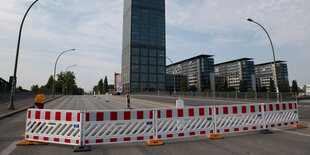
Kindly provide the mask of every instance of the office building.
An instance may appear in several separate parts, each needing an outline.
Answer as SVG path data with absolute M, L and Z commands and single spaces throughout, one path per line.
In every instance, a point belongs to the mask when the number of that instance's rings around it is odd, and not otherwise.
M 270 87 L 270 79 L 274 79 L 272 80 L 275 81 L 274 66 L 274 62 L 267 62 L 269 63 L 264 63 L 255 65 L 255 72 L 257 87 L 267 87 L 268 90 Z M 276 61 L 277 72 L 278 86 L 280 86 L 282 80 L 283 82 L 287 80 L 288 80 L 288 72 L 287 65 L 285 61 Z
M 212 55 L 201 55 L 194 57 L 166 66 L 167 82 L 167 91 L 173 91 L 174 77 L 175 74 L 176 76 L 176 87 L 177 91 L 180 91 L 180 84 L 182 80 L 182 78 L 186 78 L 188 86 L 188 87 L 192 86 L 196 87 L 198 91 L 202 91 L 205 89 L 210 89 L 210 73 L 214 72 L 214 60 Z
M 253 85 L 253 81 L 255 82 L 253 79 L 255 73 L 254 68 L 254 63 L 252 58 L 240 58 L 242 59 L 238 59 L 221 63 L 217 64 L 214 65 L 214 76 L 215 82 L 214 82 L 217 87 L 222 87 L 226 84 L 227 87 L 232 87 L 239 92 L 240 88 L 240 82 L 243 81 L 244 89 L 246 91 L 250 89 L 256 90 L 255 89 L 255 85 Z
M 131 92 L 150 91 L 165 90 L 165 76 L 166 56 L 165 33 L 165 0 L 124 0 L 123 32 L 122 62 L 122 76 L 123 90 L 130 90 Z

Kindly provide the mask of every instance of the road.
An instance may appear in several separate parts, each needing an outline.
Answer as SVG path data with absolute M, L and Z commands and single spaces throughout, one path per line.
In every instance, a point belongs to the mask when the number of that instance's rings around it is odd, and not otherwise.
M 277 130 L 273 130 L 273 134 L 261 134 L 258 132 L 249 132 L 243 133 L 222 135 L 225 139 L 216 140 L 208 139 L 204 137 L 198 137 L 169 140 L 164 140 L 165 145 L 157 146 L 147 146 L 145 142 L 91 146 L 92 151 L 81 153 L 73 153 L 73 147 L 64 145 L 51 144 L 40 146 L 15 146 L 17 141 L 24 139 L 26 112 L 23 112 L 1 120 L 0 121 L 0 146 L 1 154 L 21 154 L 25 155 L 30 154 L 114 154 L 174 154 L 180 155 L 193 154 L 309 154 L 310 150 L 310 128 L 302 129 L 289 128 Z M 125 109 L 125 99 L 123 96 L 110 96 L 109 102 L 105 102 L 104 96 L 99 97 L 87 96 L 65 96 L 50 102 L 45 105 L 46 109 L 90 110 L 107 109 Z M 175 97 L 143 96 L 132 96 L 132 108 L 136 109 L 160 107 L 171 107 L 175 106 Z M 209 105 L 216 104 L 233 104 L 233 102 L 209 101 L 201 99 L 195 99 L 185 98 L 185 106 Z M 303 103 L 299 111 L 301 123 L 310 126 L 310 108 L 308 103 Z

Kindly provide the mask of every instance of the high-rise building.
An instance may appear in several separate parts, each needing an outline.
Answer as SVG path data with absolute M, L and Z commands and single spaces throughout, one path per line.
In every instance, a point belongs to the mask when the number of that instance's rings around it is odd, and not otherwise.
M 221 63 L 217 64 L 214 65 L 214 73 L 215 79 L 217 79 L 215 82 L 217 87 L 222 87 L 226 84 L 227 87 L 234 87 L 238 92 L 240 89 L 240 85 L 241 81 L 243 82 L 244 90 L 252 89 L 255 90 L 255 85 L 251 84 L 256 81 L 253 78 L 255 74 L 254 67 L 254 63 L 251 58 L 240 58 L 242 59 L 238 59 Z
M 210 73 L 214 73 L 214 60 L 211 55 L 198 55 L 198 56 L 187 59 L 173 64 L 171 64 L 166 67 L 167 79 L 167 90 L 169 91 L 173 91 L 174 89 L 174 85 L 175 83 L 176 91 L 180 90 L 182 78 L 186 78 L 188 86 L 188 87 L 193 86 L 197 87 L 197 91 L 203 91 L 206 89 L 210 89 Z M 174 82 L 174 78 L 176 78 L 175 80 Z
M 274 79 L 272 80 L 275 81 L 274 66 L 274 62 L 266 62 L 268 63 L 264 63 L 255 65 L 255 70 L 256 82 L 258 87 L 267 87 L 268 90 L 270 86 L 270 79 Z M 276 61 L 277 76 L 278 82 L 278 86 L 280 86 L 282 80 L 284 82 L 288 80 L 288 72 L 287 65 L 285 61 Z
M 123 32 L 122 62 L 122 76 L 123 90 L 129 90 L 133 92 L 148 91 L 165 90 L 165 74 L 166 56 L 165 33 L 165 0 L 124 0 Z

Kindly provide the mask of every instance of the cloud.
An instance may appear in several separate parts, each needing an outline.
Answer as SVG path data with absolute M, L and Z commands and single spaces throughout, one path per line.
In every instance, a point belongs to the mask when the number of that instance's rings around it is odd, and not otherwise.
M 246 33 L 255 32 L 259 34 L 257 39 L 261 39 L 265 40 L 266 37 L 260 28 L 246 21 L 247 18 L 250 17 L 264 25 L 271 35 L 275 43 L 279 45 L 294 45 L 307 44 L 310 40 L 309 38 L 310 34 L 310 9 L 309 11 L 310 1 L 300 0 L 255 0 L 239 0 L 238 2 L 231 0 L 209 0 L 201 1 L 203 0 L 190 1 L 171 0 L 166 1 L 167 11 L 167 24 L 176 27 L 180 27 L 187 30 L 192 30 L 208 34 L 242 33 Z

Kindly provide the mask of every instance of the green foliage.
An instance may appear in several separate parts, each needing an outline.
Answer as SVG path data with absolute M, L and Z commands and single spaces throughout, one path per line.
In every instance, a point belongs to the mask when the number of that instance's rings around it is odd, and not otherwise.
M 256 92 L 252 89 L 248 89 L 247 93 L 248 92 Z
M 292 82 L 292 92 L 299 92 L 299 88 L 298 87 L 297 82 L 298 81 L 294 80 Z
M 40 91 L 39 86 L 37 85 L 32 85 L 31 87 L 31 91 Z
M 22 91 L 24 89 L 20 86 L 18 86 L 16 90 L 18 91 Z
M 239 91 L 242 92 L 246 92 L 246 89 L 245 89 L 243 80 L 240 80 L 239 87 Z
M 108 87 L 108 89 L 114 89 L 114 84 L 109 84 Z
M 222 90 L 222 84 L 221 80 L 219 80 L 216 86 L 216 90 L 217 92 L 221 92 Z
M 204 92 L 212 92 L 212 90 L 211 89 L 207 89 L 208 88 L 204 89 L 203 93 Z
M 97 86 L 98 86 L 98 92 L 100 92 L 100 94 L 104 94 L 104 88 L 103 79 L 100 79 Z
M 85 92 L 84 91 L 82 88 L 78 88 L 75 81 L 75 76 L 73 72 L 67 71 L 69 72 L 60 72 L 60 73 L 55 76 L 57 76 L 57 80 L 55 80 L 55 92 L 60 92 L 58 93 L 77 95 L 81 95 Z M 52 91 L 53 87 L 53 76 L 50 76 L 46 85 L 39 87 L 38 85 L 34 85 L 31 87 L 31 91 Z
M 103 87 L 103 94 L 107 93 L 109 88 L 108 86 L 108 82 L 107 77 L 106 75 L 104 80 Z
M 261 87 L 258 87 L 257 91 L 260 92 L 267 92 L 267 87 L 265 86 Z
M 93 88 L 93 91 L 97 94 L 99 91 L 98 86 L 96 84 Z
M 187 79 L 184 77 L 182 77 L 180 88 L 181 93 L 182 92 L 186 92 L 188 90 L 187 85 Z
M 290 92 L 290 88 L 288 80 L 283 81 L 282 79 L 280 82 L 280 86 L 279 91 L 282 92 Z
M 275 83 L 273 79 L 271 77 L 270 80 L 270 90 L 269 88 L 270 92 L 276 92 Z
M 197 87 L 194 85 L 193 85 L 189 87 L 189 91 L 196 92 L 197 91 Z

